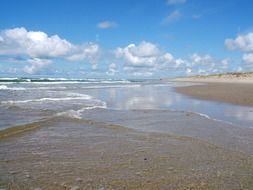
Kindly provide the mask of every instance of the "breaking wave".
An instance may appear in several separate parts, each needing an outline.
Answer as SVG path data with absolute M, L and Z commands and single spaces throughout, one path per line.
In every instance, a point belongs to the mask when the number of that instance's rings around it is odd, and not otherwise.
M 20 87 L 8 87 L 5 85 L 0 85 L 0 90 L 26 90 L 26 88 Z
M 79 97 L 74 96 L 76 97 L 70 97 L 54 98 L 43 98 L 35 99 L 21 100 L 13 101 L 15 100 L 3 101 L 0 103 L 4 104 L 19 104 L 33 102 L 38 102 L 53 101 L 63 101 L 78 100 L 88 100 L 92 99 L 92 97 L 88 95 L 84 95 Z

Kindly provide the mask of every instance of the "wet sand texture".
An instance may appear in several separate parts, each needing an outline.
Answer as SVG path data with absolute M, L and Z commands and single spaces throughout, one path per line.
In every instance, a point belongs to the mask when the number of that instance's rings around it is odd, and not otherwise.
M 206 83 L 208 84 L 201 85 L 197 85 L 180 87 L 176 87 L 176 91 L 195 98 L 209 100 L 216 101 L 220 101 L 238 105 L 249 106 L 253 106 L 253 84 L 237 83 L 231 84 L 233 83 Z
M 0 139 L 0 187 L 8 189 L 67 189 L 131 189 L 150 190 L 159 189 L 184 190 L 189 189 L 214 190 L 239 190 L 237 189 L 249 190 L 253 188 L 253 160 L 252 155 L 223 148 L 195 138 L 157 133 L 152 133 L 142 132 L 115 125 L 89 120 L 82 120 L 58 117 L 50 120 L 40 122 L 40 128 L 16 136 Z

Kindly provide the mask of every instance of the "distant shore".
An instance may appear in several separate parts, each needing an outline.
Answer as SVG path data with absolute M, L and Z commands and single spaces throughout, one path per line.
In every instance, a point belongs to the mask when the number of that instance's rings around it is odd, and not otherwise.
M 178 92 L 194 98 L 209 100 L 214 101 L 219 101 L 238 105 L 249 106 L 253 106 L 253 84 L 248 84 L 239 83 L 235 84 L 229 83 L 207 83 L 209 84 L 201 85 L 197 85 L 180 87 L 176 87 L 176 91 Z
M 208 82 L 213 83 L 211 82 L 228 83 L 253 83 L 253 72 L 248 72 L 246 73 L 226 73 L 222 74 L 204 75 L 200 75 L 184 77 L 178 77 L 172 80 L 175 80 L 173 81 L 191 82 Z
M 205 76 L 201 76 L 181 77 L 174 79 L 174 81 L 191 82 L 195 83 L 197 81 L 198 85 L 185 86 L 181 87 L 177 87 L 175 88 L 177 92 L 181 93 L 194 98 L 228 103 L 245 106 L 253 106 L 253 73 L 226 73 L 228 74 L 211 75 Z M 199 86 L 199 82 L 204 84 Z

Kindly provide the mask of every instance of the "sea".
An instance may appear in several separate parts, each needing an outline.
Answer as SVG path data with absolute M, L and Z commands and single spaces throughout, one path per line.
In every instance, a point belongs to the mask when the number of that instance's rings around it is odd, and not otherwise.
M 241 106 L 218 102 L 195 99 L 175 92 L 174 87 L 189 85 L 193 83 L 176 82 L 172 81 L 150 80 L 130 80 L 122 79 L 118 80 L 110 79 L 79 79 L 57 78 L 0 78 L 0 130 L 27 124 L 31 124 L 42 120 L 61 116 L 79 119 L 86 119 L 86 113 L 90 110 L 112 110 L 117 111 L 140 110 L 157 110 L 180 111 L 195 113 L 207 118 L 241 127 L 253 128 L 253 107 Z

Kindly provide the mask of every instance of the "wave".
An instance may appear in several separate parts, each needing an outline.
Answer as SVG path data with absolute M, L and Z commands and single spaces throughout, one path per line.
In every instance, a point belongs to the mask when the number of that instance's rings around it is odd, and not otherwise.
M 0 89 L 3 90 L 8 89 L 8 87 L 4 85 L 0 85 Z
M 68 88 L 63 86 L 59 86 L 57 87 L 41 87 L 29 88 L 26 89 L 30 90 L 39 90 L 37 89 L 42 90 L 51 90 L 62 89 L 66 89 Z
M 225 120 L 218 119 L 211 117 L 208 115 L 203 113 L 190 111 L 184 111 L 182 112 L 195 114 L 206 119 L 219 122 L 227 124 L 233 126 L 237 126 L 233 123 Z M 176 110 L 170 110 L 173 111 L 178 111 Z
M 136 88 L 142 86 L 140 85 L 95 85 L 91 86 L 82 86 L 77 88 L 86 89 L 93 89 L 108 88 Z
M 60 84 L 65 83 L 69 84 L 74 83 L 108 83 L 106 84 L 114 83 L 130 83 L 133 81 L 122 79 L 117 80 L 109 79 L 86 79 L 62 78 L 24 78 L 20 77 L 22 78 L 0 78 L 0 83 L 3 84 L 22 83 L 32 83 L 37 84 L 35 83 L 42 84 Z
M 62 112 L 56 114 L 56 116 L 64 116 L 72 118 L 81 119 L 82 119 L 82 112 L 83 112 L 87 110 L 96 109 L 100 108 L 101 109 L 106 109 L 107 107 L 105 102 L 101 102 L 103 103 L 101 105 L 89 106 L 83 108 L 78 110 L 69 110 Z
M 55 98 L 43 98 L 35 99 L 21 100 L 13 101 L 15 100 L 3 101 L 0 103 L 4 104 L 19 104 L 33 102 L 37 102 L 52 101 L 62 101 L 77 100 L 88 100 L 92 99 L 92 97 L 88 95 L 83 95 L 79 97 L 76 96 L 74 97 Z
M 0 90 L 26 90 L 26 88 L 20 87 L 8 87 L 5 85 L 0 85 Z

